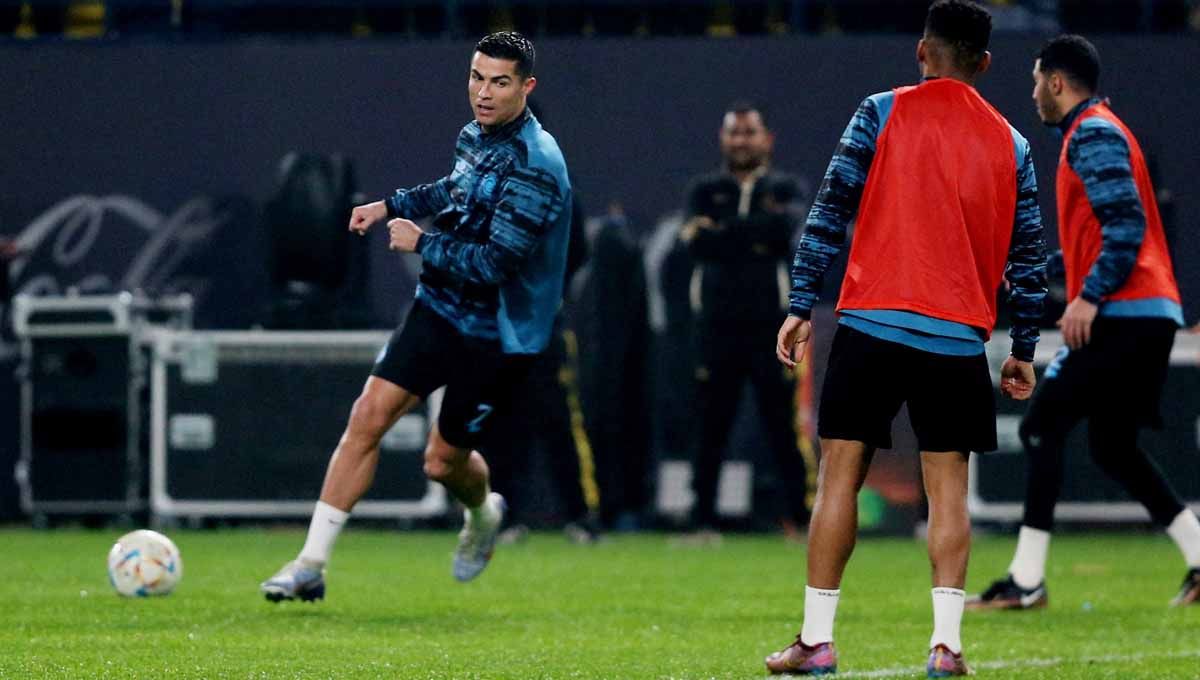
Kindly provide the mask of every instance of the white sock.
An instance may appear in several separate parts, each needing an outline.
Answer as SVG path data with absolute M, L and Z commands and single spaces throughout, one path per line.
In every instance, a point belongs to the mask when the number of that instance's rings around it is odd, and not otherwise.
M 939 644 L 943 644 L 956 654 L 960 654 L 962 650 L 961 635 L 961 621 L 964 609 L 965 595 L 964 591 L 960 589 L 941 587 L 934 587 L 932 591 L 932 595 L 934 619 L 934 628 L 930 643 L 930 649 Z
M 349 513 L 336 508 L 322 501 L 317 501 L 305 543 L 298 558 L 313 567 L 323 567 L 329 560 L 334 543 L 349 517 Z
M 1019 529 L 1018 543 L 1014 557 L 1009 569 L 1015 583 L 1022 588 L 1029 589 L 1036 587 L 1044 581 L 1046 561 L 1051 534 L 1049 532 L 1024 526 Z
M 804 617 L 801 633 L 801 641 L 805 644 L 810 646 L 833 641 L 833 628 L 836 611 L 840 597 L 840 589 L 830 590 L 805 587 Z
M 1189 568 L 1195 568 L 1200 567 L 1200 520 L 1190 509 L 1186 508 L 1179 513 L 1168 527 L 1167 532 L 1180 549 Z
M 484 501 L 479 506 L 466 508 L 465 519 L 470 525 L 476 527 L 487 526 L 491 526 L 500 520 L 500 514 L 499 509 L 493 501 L 490 490 L 485 495 Z

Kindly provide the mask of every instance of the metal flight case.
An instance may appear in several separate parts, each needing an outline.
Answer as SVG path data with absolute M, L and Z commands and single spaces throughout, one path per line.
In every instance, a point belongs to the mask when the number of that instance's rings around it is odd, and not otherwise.
M 153 326 L 183 328 L 190 326 L 192 303 L 190 296 L 151 299 L 124 293 L 116 295 L 35 297 L 22 295 L 14 298 L 13 327 L 21 345 L 20 390 L 20 455 L 15 471 L 22 511 L 32 516 L 35 524 L 45 524 L 51 516 L 98 517 L 132 517 L 147 510 L 146 463 L 143 430 L 147 362 L 139 346 L 142 334 Z
M 151 510 L 156 519 L 167 523 L 215 518 L 297 518 L 311 515 L 328 462 L 377 355 L 388 342 L 388 332 L 180 332 L 164 331 L 151 334 Z M 354 516 L 393 519 L 431 518 L 445 514 L 447 506 L 444 489 L 423 475 L 423 453 L 436 400 L 432 399 L 400 418 L 381 443 L 380 462 L 371 490 L 355 508 Z

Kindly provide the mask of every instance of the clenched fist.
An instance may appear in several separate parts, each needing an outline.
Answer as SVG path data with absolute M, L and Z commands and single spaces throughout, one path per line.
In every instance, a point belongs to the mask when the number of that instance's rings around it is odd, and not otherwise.
M 387 217 L 387 209 L 383 200 L 374 202 L 354 207 L 351 214 L 348 229 L 363 236 L 374 223 Z
M 404 252 L 415 252 L 417 243 L 420 237 L 424 232 L 416 224 L 409 220 L 401 218 L 397 218 L 388 221 L 389 235 L 389 249 Z

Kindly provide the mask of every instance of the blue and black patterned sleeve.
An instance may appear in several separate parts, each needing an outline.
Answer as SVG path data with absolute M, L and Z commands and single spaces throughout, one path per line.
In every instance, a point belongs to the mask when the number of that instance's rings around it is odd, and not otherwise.
M 449 205 L 451 201 L 450 189 L 451 181 L 449 177 L 445 177 L 432 183 L 424 184 L 408 189 L 400 189 L 385 199 L 388 218 L 402 217 L 412 219 L 417 219 L 434 215 Z
M 569 192 L 564 192 L 552 174 L 539 168 L 522 168 L 515 171 L 506 178 L 501 186 L 501 195 L 493 214 L 487 241 L 480 243 L 465 241 L 445 232 L 423 234 L 419 240 L 416 249 L 433 268 L 451 272 L 477 284 L 499 284 L 510 278 L 532 254 L 542 237 L 554 226 L 569 200 Z
M 791 273 L 792 284 L 789 300 L 789 315 L 807 319 L 818 298 L 824 275 L 846 242 L 849 227 L 857 212 L 875 151 L 880 122 L 879 110 L 873 98 L 868 98 L 861 103 L 842 135 L 807 218 L 803 235 L 795 251 Z
M 1040 338 L 1039 325 L 1047 292 L 1045 242 L 1038 197 L 1037 181 L 1031 152 L 1026 141 L 1022 138 L 1019 143 L 1023 145 L 1022 162 L 1017 173 L 1018 191 L 1013 233 L 1005 272 L 1011 312 L 1011 354 L 1021 361 L 1032 361 L 1036 345 Z
M 1067 160 L 1071 168 L 1081 179 L 1093 211 L 1101 226 L 1102 241 L 1101 252 L 1084 281 L 1080 297 L 1098 305 L 1104 297 L 1115 292 L 1123 285 L 1133 268 L 1144 237 L 1146 220 L 1131 168 L 1129 146 L 1122 132 L 1107 120 L 1092 118 L 1083 122 L 1072 136 L 1067 148 Z
M 399 189 L 384 200 L 387 210 L 388 219 L 399 217 L 417 219 L 432 216 L 449 206 L 452 200 L 452 193 L 455 189 L 453 166 L 451 174 L 432 183 L 424 184 L 408 189 Z M 453 165 L 457 166 L 460 160 L 469 160 L 472 154 L 473 137 L 468 133 L 468 128 L 464 128 L 457 137 Z

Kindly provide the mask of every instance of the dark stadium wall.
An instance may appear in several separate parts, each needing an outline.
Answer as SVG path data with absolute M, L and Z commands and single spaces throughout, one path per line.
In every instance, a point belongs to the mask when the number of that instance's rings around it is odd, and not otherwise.
M 270 193 L 278 160 L 291 149 L 345 153 L 356 161 L 360 187 L 371 196 L 441 176 L 449 170 L 454 136 L 468 118 L 464 75 L 471 45 L 466 42 L 249 40 L 212 42 L 8 42 L 0 45 L 6 80 L 0 111 L 4 139 L 0 165 L 0 233 L 12 234 L 69 197 L 81 194 L 132 196 L 169 215 L 195 195 L 241 194 L 262 201 Z M 687 178 L 716 164 L 716 131 L 722 107 L 737 97 L 764 102 L 777 133 L 777 164 L 818 182 L 842 129 L 862 96 L 916 79 L 913 36 L 701 40 L 691 39 L 540 41 L 538 98 L 563 149 L 588 214 L 599 213 L 613 200 L 622 203 L 641 229 L 679 205 Z M 1177 195 L 1177 262 L 1200 261 L 1200 241 L 1186 229 L 1200 209 L 1193 179 L 1200 174 L 1200 138 L 1194 133 L 1200 93 L 1195 72 L 1169 65 L 1200 62 L 1200 42 L 1189 38 L 1120 37 L 1098 40 L 1106 66 L 1103 89 L 1157 162 L 1162 183 Z M 1053 242 L 1053 171 L 1059 144 L 1057 134 L 1038 123 L 1029 100 L 1031 59 L 1041 39 L 998 36 L 994 45 L 994 67 L 979 87 L 1031 141 L 1037 159 L 1044 213 Z M 391 318 L 396 308 L 396 271 L 379 240 L 371 288 L 375 305 Z M 1189 320 L 1200 316 L 1200 269 L 1181 266 Z
M 465 42 L 245 40 L 208 42 L 3 42 L 0 51 L 5 77 L 0 106 L 0 234 L 14 235 L 37 221 L 79 247 L 97 210 L 112 212 L 91 250 L 108 280 L 118 281 L 157 221 L 232 222 L 234 229 L 255 230 L 253 214 L 195 205 L 192 197 L 241 195 L 262 204 L 273 189 L 279 160 L 291 150 L 344 153 L 355 161 L 360 188 L 371 197 L 447 174 L 456 133 L 469 118 L 464 77 L 471 45 Z M 541 41 L 538 98 L 567 158 L 574 182 L 589 214 L 601 214 L 612 201 L 621 203 L 640 230 L 648 231 L 661 215 L 679 208 L 688 178 L 717 165 L 716 134 L 723 106 L 740 97 L 762 102 L 777 133 L 777 164 L 817 183 L 852 112 L 865 95 L 916 80 L 913 36 L 880 37 Z M 1200 62 L 1200 42 L 1190 38 L 1133 37 L 1098 40 L 1107 68 L 1103 89 L 1155 159 L 1163 185 L 1176 192 L 1175 249 L 1189 321 L 1200 314 L 1200 240 L 1189 229 L 1200 209 L 1194 178 L 1200 175 L 1200 135 L 1195 134 L 1200 90 L 1197 72 L 1177 65 Z M 1050 242 L 1054 236 L 1053 179 L 1060 137 L 1037 121 L 1030 101 L 1032 56 L 1042 40 L 999 36 L 994 43 L 994 70 L 979 84 L 984 94 L 1030 139 L 1035 154 Z M 369 292 L 376 317 L 391 322 L 410 302 L 412 273 L 387 251 L 381 229 L 372 240 Z M 0 441 L 0 518 L 15 511 L 11 479 L 16 427 Z M 243 273 L 257 256 L 223 244 L 225 251 L 206 261 L 237 263 L 212 274 L 246 288 L 256 285 Z M 64 289 L 86 273 L 66 267 L 39 284 Z M 15 383 L 0 385 L 5 423 L 14 419 Z M 906 458 L 884 467 L 917 486 Z M 105 202 L 69 200 L 80 195 L 128 197 Z M 52 263 L 58 251 L 35 256 Z

